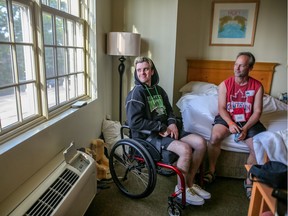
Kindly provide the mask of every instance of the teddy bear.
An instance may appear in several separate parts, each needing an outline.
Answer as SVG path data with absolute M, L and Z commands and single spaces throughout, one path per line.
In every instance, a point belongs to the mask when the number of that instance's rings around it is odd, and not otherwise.
M 97 180 L 110 180 L 111 178 L 111 176 L 109 166 L 109 160 L 104 153 L 104 144 L 105 146 L 104 140 L 100 139 L 95 139 L 91 141 L 90 149 L 90 153 L 95 161 L 96 161 L 97 175 Z

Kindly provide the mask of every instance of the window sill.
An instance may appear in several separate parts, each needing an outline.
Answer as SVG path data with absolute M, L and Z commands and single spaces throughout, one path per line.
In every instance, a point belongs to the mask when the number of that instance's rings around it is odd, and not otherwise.
M 27 140 L 37 134 L 49 127 L 64 119 L 70 115 L 76 112 L 84 106 L 80 106 L 82 107 L 76 107 L 72 108 L 72 107 L 69 108 L 65 111 L 52 118 L 51 119 L 44 122 L 43 123 L 43 119 L 40 124 L 10 139 L 2 144 L 0 144 L 0 155 L 20 144 L 24 141 Z M 91 100 L 86 100 L 87 104 L 87 105 L 93 101 Z

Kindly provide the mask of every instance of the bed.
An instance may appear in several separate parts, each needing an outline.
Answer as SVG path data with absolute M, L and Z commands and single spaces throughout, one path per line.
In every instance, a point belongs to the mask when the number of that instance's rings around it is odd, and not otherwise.
M 211 134 L 212 124 L 215 116 L 218 112 L 218 85 L 225 79 L 233 75 L 232 71 L 233 69 L 234 61 L 199 60 L 187 59 L 187 82 L 180 90 L 182 96 L 176 104 L 180 110 L 183 119 L 184 129 L 190 132 L 199 134 L 207 140 L 209 140 Z M 282 137 L 287 141 L 287 105 L 269 95 L 271 88 L 274 70 L 276 63 L 259 62 L 255 64 L 253 69 L 250 73 L 251 76 L 262 82 L 264 88 L 265 94 L 263 98 L 263 112 L 261 117 L 261 121 L 270 133 L 282 133 Z M 237 178 L 245 178 L 246 176 L 244 165 L 247 159 L 249 150 L 245 143 L 241 142 L 234 142 L 234 135 L 229 135 L 221 144 L 222 151 L 217 163 L 216 171 L 218 176 Z

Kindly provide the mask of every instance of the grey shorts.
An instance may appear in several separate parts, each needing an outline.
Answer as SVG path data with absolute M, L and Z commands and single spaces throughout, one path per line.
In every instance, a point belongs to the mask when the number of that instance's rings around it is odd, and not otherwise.
M 155 146 L 159 146 L 160 145 L 162 149 L 167 150 L 167 149 L 171 142 L 173 142 L 175 139 L 172 138 L 168 136 L 169 137 L 162 137 L 159 135 L 155 135 L 157 136 L 153 136 L 151 139 L 147 140 L 147 141 Z M 191 134 L 192 133 L 187 132 L 183 130 L 180 130 L 179 133 L 179 140 L 184 137 Z
M 246 135 L 245 139 L 251 138 L 258 134 L 259 133 L 264 132 L 262 131 L 266 131 L 266 129 L 263 124 L 259 121 L 254 125 L 247 131 L 247 135 Z M 228 129 L 229 127 L 227 123 L 226 123 L 220 115 L 217 115 L 214 120 L 214 124 L 213 125 L 217 124 L 221 124 L 227 127 Z M 235 123 L 240 127 L 243 127 L 246 123 L 247 122 L 243 122 L 239 123 Z

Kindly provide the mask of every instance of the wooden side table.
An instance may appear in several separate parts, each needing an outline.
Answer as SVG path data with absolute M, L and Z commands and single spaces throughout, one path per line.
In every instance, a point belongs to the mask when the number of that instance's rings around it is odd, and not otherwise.
M 275 214 L 276 210 L 276 200 L 272 195 L 273 188 L 270 187 L 265 184 L 258 182 L 253 182 L 252 192 L 249 205 L 248 216 L 257 216 L 262 214 L 263 212 L 270 211 L 274 214 Z M 246 170 L 249 171 L 251 167 L 251 165 L 245 165 Z

